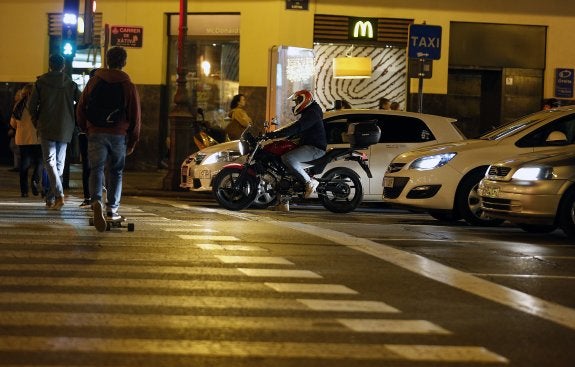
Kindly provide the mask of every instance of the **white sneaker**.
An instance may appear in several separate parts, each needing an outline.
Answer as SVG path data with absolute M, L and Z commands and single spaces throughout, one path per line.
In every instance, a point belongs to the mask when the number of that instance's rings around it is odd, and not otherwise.
M 275 205 L 276 206 L 271 207 L 271 210 L 276 211 L 285 212 L 289 212 L 289 202 L 285 202 L 281 203 L 281 202 Z
M 104 232 L 106 230 L 106 226 L 107 226 L 103 208 L 102 202 L 98 201 L 96 201 L 92 203 L 93 215 L 93 219 L 95 228 L 100 232 Z
M 304 196 L 305 198 L 309 198 L 313 193 L 315 193 L 317 186 L 318 188 L 319 183 L 318 181 L 312 178 L 311 180 L 306 183 L 306 188 Z

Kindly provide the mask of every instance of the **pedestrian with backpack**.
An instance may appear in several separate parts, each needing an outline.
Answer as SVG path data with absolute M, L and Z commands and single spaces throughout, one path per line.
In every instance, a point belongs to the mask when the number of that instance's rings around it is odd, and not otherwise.
M 106 230 L 106 220 L 121 220 L 118 210 L 120 204 L 122 189 L 122 179 L 126 156 L 132 153 L 140 137 L 141 121 L 141 113 L 140 100 L 136 87 L 131 81 L 129 75 L 121 70 L 126 66 L 127 54 L 124 48 L 116 46 L 109 49 L 106 54 L 107 68 L 98 69 L 95 74 L 88 82 L 81 96 L 76 113 L 78 126 L 88 135 L 88 155 L 90 167 L 90 176 L 89 183 L 94 219 L 94 225 L 98 231 L 102 232 Z M 102 202 L 104 167 L 107 167 L 107 203 Z

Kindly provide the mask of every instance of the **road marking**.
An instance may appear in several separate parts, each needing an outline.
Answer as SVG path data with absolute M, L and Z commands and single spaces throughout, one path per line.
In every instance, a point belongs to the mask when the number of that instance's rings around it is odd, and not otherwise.
M 84 338 L 78 337 L 18 337 L 8 336 L 2 338 L 1 351 L 65 352 L 81 352 L 150 355 L 177 355 L 218 357 L 269 358 L 303 358 L 357 360 L 390 360 L 399 361 L 403 360 L 437 362 L 463 362 L 508 363 L 506 359 L 481 347 L 461 346 L 442 346 L 375 344 L 364 345 L 340 343 L 318 343 L 230 341 L 220 340 L 213 341 L 209 340 L 123 339 Z
M 320 311 L 367 312 L 395 313 L 399 313 L 399 310 L 382 302 L 378 301 L 345 300 L 332 300 L 310 299 L 298 299 L 297 301 L 316 311 Z
M 441 334 L 452 334 L 447 330 L 442 328 L 426 320 L 401 320 L 379 319 L 336 319 L 340 322 L 352 330 L 357 332 L 380 333 L 390 333 Z
M 203 250 L 212 251 L 220 251 L 218 250 L 227 251 L 268 251 L 268 250 L 257 246 L 243 245 L 229 245 L 223 244 L 225 245 L 213 244 L 196 244 L 197 247 Z
M 69 307 L 79 306 L 83 309 L 87 307 L 96 306 L 155 307 L 162 307 L 168 313 L 169 308 L 188 309 L 190 313 L 195 309 L 234 310 L 264 310 L 334 312 L 359 312 L 380 313 L 399 312 L 399 311 L 381 302 L 371 301 L 347 301 L 341 300 L 297 299 L 234 297 L 186 296 L 162 295 L 106 294 L 70 293 L 15 293 L 3 292 L 0 301 L 4 312 L 6 307 L 4 305 L 12 307 L 19 307 L 23 304 L 28 305 L 28 310 L 33 305 L 49 305 L 53 308 L 58 305 Z
M 162 228 L 163 231 L 168 232 L 201 232 L 216 233 L 220 231 L 208 228 L 192 228 L 178 227 L 176 228 Z
M 500 274 L 480 273 L 469 273 L 469 274 L 481 277 L 503 277 L 516 278 L 539 279 L 561 279 L 568 280 L 575 279 L 575 276 L 564 276 L 542 275 L 519 274 Z
M 358 292 L 345 286 L 336 284 L 313 284 L 291 283 L 278 283 L 266 282 L 265 285 L 273 289 L 278 292 L 283 293 L 304 293 L 327 294 L 358 294 Z
M 297 270 L 275 269 L 263 269 L 241 268 L 236 269 L 248 276 L 253 277 L 275 277 L 298 278 L 321 278 L 323 277 L 314 272 L 306 270 Z
M 269 219 L 265 219 L 271 223 L 288 228 L 292 230 L 297 230 L 326 239 L 378 258 L 425 277 L 503 305 L 525 313 L 545 319 L 575 330 L 575 309 L 544 300 L 526 293 L 503 286 L 447 266 L 419 255 L 407 252 L 379 243 L 349 235 L 349 234 L 301 223 L 289 222 L 280 222 Z
M 275 257 L 253 256 L 223 256 L 217 255 L 216 258 L 225 263 L 232 264 L 244 263 L 249 264 L 269 264 L 290 265 L 294 265 L 294 263 L 284 258 L 280 257 Z
M 548 320 L 571 329 L 575 329 L 575 309 L 560 305 L 489 281 L 444 265 L 419 255 L 403 251 L 387 245 L 337 231 L 302 223 L 278 221 L 270 217 L 241 212 L 230 212 L 226 210 L 207 208 L 195 208 L 187 207 L 191 210 L 224 215 L 245 220 L 267 223 L 310 234 L 370 255 L 383 260 L 427 278 L 432 279 L 441 283 L 525 313 Z M 174 206 L 173 202 L 163 201 L 163 203 Z
M 222 235 L 221 236 L 215 235 L 178 235 L 179 238 L 186 240 L 198 240 L 219 241 L 239 241 L 238 237 Z

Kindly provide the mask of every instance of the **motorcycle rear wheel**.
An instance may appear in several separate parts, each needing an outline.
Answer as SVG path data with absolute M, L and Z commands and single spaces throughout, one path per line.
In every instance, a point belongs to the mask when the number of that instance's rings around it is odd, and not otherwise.
M 257 196 L 259 183 L 258 178 L 249 174 L 248 173 L 239 187 L 234 187 L 242 172 L 242 168 L 232 167 L 221 169 L 214 179 L 212 190 L 216 200 L 221 206 L 229 210 L 236 211 L 242 210 L 250 206 Z
M 322 178 L 322 189 L 318 190 L 319 198 L 323 206 L 330 211 L 336 213 L 347 213 L 353 211 L 359 206 L 363 199 L 363 190 L 360 177 L 351 169 L 344 167 L 336 167 L 325 173 Z

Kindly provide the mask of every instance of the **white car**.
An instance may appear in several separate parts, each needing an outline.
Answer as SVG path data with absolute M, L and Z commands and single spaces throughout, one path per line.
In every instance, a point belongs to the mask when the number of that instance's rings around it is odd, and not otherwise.
M 508 220 L 528 232 L 535 233 L 545 233 L 550 232 L 560 227 L 568 237 L 575 239 L 575 145 L 572 144 L 549 152 L 524 154 L 492 164 L 489 168 L 485 177 L 479 184 L 478 192 L 481 197 L 481 207 L 489 216 Z
M 523 153 L 545 151 L 557 148 L 556 142 L 547 141 L 561 131 L 567 138 L 567 144 L 573 144 L 575 136 L 575 106 L 536 112 L 488 132 L 479 138 L 446 144 L 441 144 L 403 153 L 394 158 L 390 164 L 383 180 L 384 192 L 384 202 L 399 206 L 426 211 L 435 218 L 441 220 L 456 220 L 463 219 L 471 225 L 498 225 L 503 221 L 498 218 L 491 218 L 482 211 L 477 187 L 491 163 Z
M 347 166 L 359 174 L 362 181 L 365 201 L 381 201 L 382 191 L 381 181 L 387 166 L 393 157 L 402 152 L 419 147 L 450 141 L 463 141 L 464 136 L 455 125 L 456 120 L 445 117 L 401 111 L 379 110 L 361 110 L 345 109 L 323 113 L 328 143 L 328 148 L 341 147 L 349 147 L 346 137 L 349 123 L 360 123 L 375 122 L 381 128 L 381 137 L 379 143 L 375 144 L 364 150 L 369 160 L 369 167 L 373 176 L 370 180 L 366 174 L 356 162 L 346 161 L 338 161 L 330 163 L 325 169 L 326 171 L 335 166 Z M 238 140 L 209 147 L 191 155 L 181 164 L 181 182 L 180 187 L 196 191 L 204 191 L 211 190 L 211 180 L 226 164 L 232 161 L 245 159 L 239 155 Z M 264 207 L 268 199 L 275 198 L 257 198 Z

